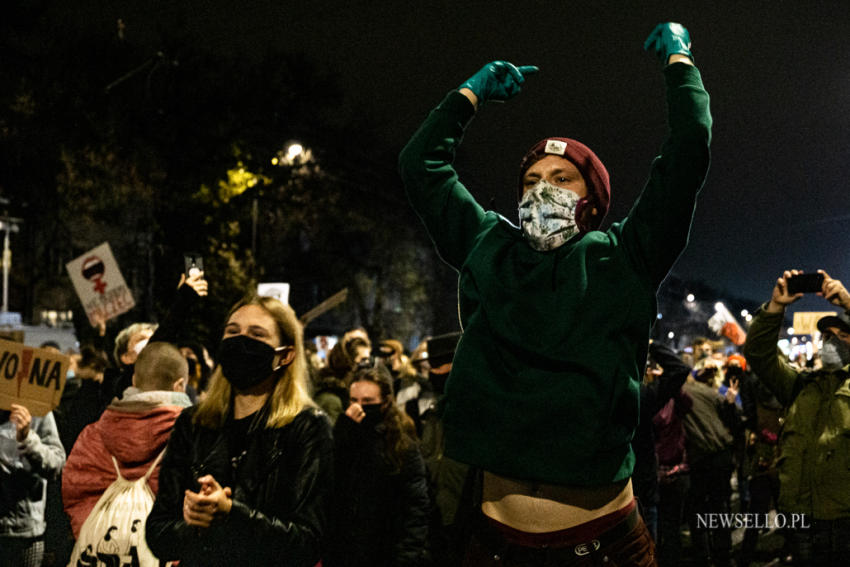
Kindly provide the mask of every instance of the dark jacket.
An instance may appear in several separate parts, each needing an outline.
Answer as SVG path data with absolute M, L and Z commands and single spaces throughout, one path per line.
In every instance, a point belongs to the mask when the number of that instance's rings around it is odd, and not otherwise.
M 198 565 L 211 566 L 264 565 L 311 567 L 319 561 L 328 519 L 333 473 L 333 443 L 328 418 L 319 410 L 305 409 L 287 426 L 275 429 L 258 429 L 240 440 L 246 451 L 241 458 L 232 459 L 229 448 L 230 421 L 219 431 L 193 424 L 194 408 L 187 408 L 177 420 L 160 469 L 158 495 L 146 525 L 146 540 L 153 553 L 162 560 L 180 560 L 183 567 Z M 233 505 L 230 514 L 205 530 L 187 526 L 182 515 L 184 490 L 198 490 L 196 479 L 209 473 L 224 487 L 231 486 Z
M 403 567 L 424 565 L 427 560 L 427 542 L 430 504 L 425 466 L 418 446 L 412 439 L 403 455 L 401 467 L 394 467 L 384 456 L 384 425 L 371 426 L 356 423 L 343 414 L 338 420 L 334 429 L 335 449 L 335 480 L 333 553 L 324 563 L 328 567 Z
M 686 415 L 683 421 L 686 433 L 686 445 L 689 465 L 693 468 L 709 457 L 724 451 L 731 451 L 733 438 L 730 431 L 736 427 L 737 414 L 734 403 L 730 403 L 712 387 L 700 382 L 694 381 L 685 383 L 682 389 L 689 396 L 692 401 L 691 411 Z
M 649 384 L 642 384 L 640 392 L 640 423 L 631 444 L 636 458 L 632 480 L 636 495 L 640 501 L 647 505 L 657 504 L 658 500 L 658 460 L 655 449 L 655 438 L 653 418 L 671 399 L 679 393 L 689 373 L 690 369 L 676 354 L 672 349 L 658 342 L 654 342 L 649 346 L 650 357 L 662 367 L 663 372 L 656 381 Z

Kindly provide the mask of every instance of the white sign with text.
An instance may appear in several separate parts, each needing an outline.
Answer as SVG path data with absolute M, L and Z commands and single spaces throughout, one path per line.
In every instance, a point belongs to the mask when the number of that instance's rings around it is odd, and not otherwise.
M 92 326 L 97 326 L 99 321 L 107 321 L 132 309 L 135 304 L 131 291 L 127 286 L 113 255 L 109 244 L 105 242 L 65 265 L 67 270 Z

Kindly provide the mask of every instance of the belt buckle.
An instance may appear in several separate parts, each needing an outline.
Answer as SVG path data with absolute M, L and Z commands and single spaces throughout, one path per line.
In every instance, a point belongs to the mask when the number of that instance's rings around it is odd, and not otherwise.
M 577 545 L 574 549 L 575 554 L 579 556 L 584 556 L 589 554 L 593 551 L 598 551 L 601 545 L 599 540 L 593 540 L 588 543 L 584 543 Z M 589 548 L 592 546 L 592 550 Z

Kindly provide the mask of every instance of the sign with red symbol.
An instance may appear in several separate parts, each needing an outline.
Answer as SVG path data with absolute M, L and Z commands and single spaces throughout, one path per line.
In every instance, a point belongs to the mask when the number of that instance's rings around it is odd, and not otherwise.
M 106 321 L 130 310 L 135 304 L 133 297 L 122 275 L 108 243 L 104 243 L 65 265 L 76 291 L 83 305 L 92 326 L 97 326 L 99 321 Z
M 0 339 L 0 409 L 11 409 L 11 404 L 25 405 L 33 415 L 43 416 L 53 409 L 59 404 L 66 382 L 66 376 L 70 361 L 69 357 L 51 350 L 29 347 L 19 343 Z

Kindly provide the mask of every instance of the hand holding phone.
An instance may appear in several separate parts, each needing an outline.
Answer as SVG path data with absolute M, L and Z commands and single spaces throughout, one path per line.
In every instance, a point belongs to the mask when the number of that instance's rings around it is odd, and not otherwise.
M 789 294 L 806 293 L 817 293 L 822 291 L 824 277 L 824 273 L 802 273 L 794 275 L 786 280 L 787 290 Z
M 203 257 L 199 254 L 191 252 L 186 252 L 184 255 L 184 259 L 185 273 L 187 278 L 194 276 L 203 271 Z

